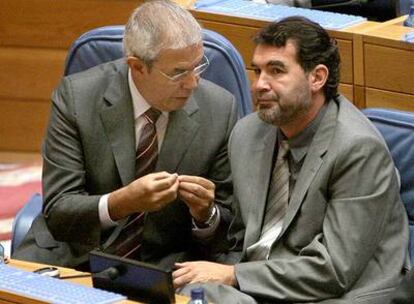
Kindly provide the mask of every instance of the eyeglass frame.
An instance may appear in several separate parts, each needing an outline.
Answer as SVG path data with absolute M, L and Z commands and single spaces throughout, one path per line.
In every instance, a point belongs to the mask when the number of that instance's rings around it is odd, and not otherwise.
M 176 83 L 180 81 L 190 74 L 190 73 L 194 73 L 195 77 L 200 75 L 209 67 L 210 63 L 208 58 L 204 53 L 203 55 L 203 60 L 202 58 L 203 63 L 199 64 L 195 67 L 192 69 L 187 70 L 179 73 L 173 76 L 171 76 L 154 66 L 152 67 L 155 69 L 162 75 L 169 80 Z

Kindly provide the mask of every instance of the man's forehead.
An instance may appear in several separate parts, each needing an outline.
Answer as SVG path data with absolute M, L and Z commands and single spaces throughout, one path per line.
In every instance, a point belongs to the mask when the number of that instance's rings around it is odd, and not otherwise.
M 274 62 L 283 62 L 288 61 L 292 58 L 296 62 L 296 45 L 289 41 L 283 46 L 278 46 L 263 44 L 257 45 L 254 52 L 253 57 L 253 64 L 268 64 Z
M 197 45 L 192 45 L 184 48 L 176 49 L 163 49 L 160 53 L 157 61 L 161 62 L 166 61 L 174 60 L 175 63 L 190 63 L 194 61 L 199 61 L 202 57 L 204 53 L 203 47 L 202 44 L 195 44 Z

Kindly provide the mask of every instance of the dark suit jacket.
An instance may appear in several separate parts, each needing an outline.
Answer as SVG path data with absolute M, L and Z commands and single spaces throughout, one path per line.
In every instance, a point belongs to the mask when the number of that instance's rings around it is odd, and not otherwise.
M 34 222 L 26 238 L 14 254 L 15 258 L 73 267 L 87 261 L 89 251 L 102 245 L 111 233 L 103 233 L 98 216 L 98 203 L 101 196 L 128 184 L 134 180 L 135 168 L 135 132 L 132 102 L 127 80 L 127 66 L 123 59 L 95 67 L 87 71 L 66 77 L 53 94 L 50 118 L 43 146 L 43 187 L 44 201 L 43 212 Z M 216 200 L 221 212 L 221 224 L 212 243 L 218 244 L 231 218 L 229 203 L 232 190 L 230 172 L 227 154 L 227 141 L 237 117 L 234 96 L 208 81 L 202 80 L 182 109 L 170 113 L 168 125 L 157 163 L 157 171 L 201 176 L 212 180 L 216 185 Z M 159 211 L 146 214 L 142 255 L 144 261 L 159 263 L 164 259 L 169 265 L 183 253 L 187 258 L 196 257 L 201 244 L 193 238 L 191 231 L 191 217 L 185 204 L 178 200 Z
M 329 303 L 377 303 L 387 295 L 400 280 L 407 261 L 408 225 L 406 214 L 399 195 L 399 187 L 393 161 L 384 141 L 375 128 L 364 115 L 342 96 L 328 103 L 326 112 L 307 152 L 290 199 L 281 234 L 271 248 L 269 260 L 251 262 L 243 261 L 234 267 L 240 291 L 259 299 L 266 299 L 273 304 L 279 301 L 294 302 L 317 302 L 332 299 Z M 243 255 L 249 246 L 258 241 L 263 220 L 278 128 L 260 120 L 257 114 L 253 113 L 239 121 L 233 131 L 229 144 L 229 153 L 234 185 L 234 195 L 238 214 L 234 219 L 243 223 L 234 222 L 235 240 L 244 234 Z M 222 297 L 223 303 L 238 303 L 233 294 L 228 302 Z

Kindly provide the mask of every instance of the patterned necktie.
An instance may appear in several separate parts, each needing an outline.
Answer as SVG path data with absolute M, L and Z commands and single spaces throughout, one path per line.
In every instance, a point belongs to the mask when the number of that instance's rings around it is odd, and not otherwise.
M 155 123 L 158 119 L 161 113 L 160 111 L 153 108 L 151 108 L 142 115 L 148 121 L 143 128 L 140 137 L 136 153 L 136 178 L 144 176 L 150 173 L 154 172 L 158 156 L 158 143 Z
M 158 142 L 155 124 L 161 113 L 160 111 L 150 107 L 143 115 L 147 122 L 144 126 L 140 135 L 139 141 L 136 152 L 136 178 L 139 178 L 148 174 L 154 172 L 158 156 Z M 141 245 L 144 221 L 144 212 L 141 212 L 130 215 L 127 222 L 123 227 L 116 239 L 105 251 L 109 253 L 113 253 L 119 256 L 124 257 L 131 258 L 135 257 L 137 252 Z
M 273 243 L 277 238 L 281 231 L 288 204 L 289 194 L 289 180 L 290 176 L 287 155 L 289 148 L 287 141 L 282 141 L 278 153 L 274 169 L 272 174 L 271 185 L 269 190 L 264 219 L 260 237 L 258 241 L 247 249 L 247 255 L 250 260 L 263 260 L 268 258 L 270 249 Z

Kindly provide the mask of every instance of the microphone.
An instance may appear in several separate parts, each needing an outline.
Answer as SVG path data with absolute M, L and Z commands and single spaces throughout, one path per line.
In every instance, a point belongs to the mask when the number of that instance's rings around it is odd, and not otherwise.
M 109 279 L 112 281 L 116 279 L 121 275 L 120 271 L 117 267 L 113 266 L 98 272 L 92 272 L 85 274 L 80 274 L 61 276 L 58 278 L 63 279 L 70 279 L 77 278 L 90 277 L 92 274 L 97 277 L 101 279 Z
M 102 279 L 109 278 L 110 280 L 114 280 L 118 278 L 120 275 L 120 271 L 117 267 L 113 266 L 108 268 L 107 268 L 99 272 L 94 273 L 95 276 Z

